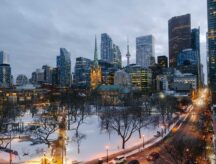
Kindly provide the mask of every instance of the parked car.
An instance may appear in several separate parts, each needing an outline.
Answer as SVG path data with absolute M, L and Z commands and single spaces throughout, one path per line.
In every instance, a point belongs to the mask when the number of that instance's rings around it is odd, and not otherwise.
M 127 164 L 140 164 L 138 160 L 132 160 Z
M 113 159 L 112 163 L 115 164 L 126 164 L 126 157 L 124 156 L 118 156 L 114 159 Z
M 160 156 L 160 154 L 156 152 L 154 152 L 150 153 L 147 157 L 148 162 L 149 161 L 153 161 L 157 160 Z
M 73 162 L 72 160 L 72 164 L 78 164 L 78 161 L 74 160 Z
M 44 143 L 42 142 L 44 141 L 40 138 L 36 138 L 38 139 L 34 139 L 30 145 L 35 145 Z

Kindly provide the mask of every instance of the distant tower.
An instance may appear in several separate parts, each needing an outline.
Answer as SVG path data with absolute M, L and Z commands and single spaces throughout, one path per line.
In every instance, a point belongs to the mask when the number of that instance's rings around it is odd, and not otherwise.
M 94 58 L 93 65 L 92 65 L 90 74 L 91 82 L 91 88 L 94 89 L 99 85 L 101 84 L 102 80 L 102 75 L 101 68 L 98 63 L 98 59 L 97 48 L 97 41 L 95 36 L 95 43 Z
M 126 53 L 127 61 L 127 65 L 131 64 L 130 63 L 130 55 L 131 57 L 129 50 L 129 43 L 127 38 L 127 55 Z

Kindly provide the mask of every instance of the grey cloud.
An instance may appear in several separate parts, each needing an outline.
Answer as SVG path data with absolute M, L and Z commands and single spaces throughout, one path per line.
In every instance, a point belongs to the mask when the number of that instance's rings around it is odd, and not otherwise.
M 64 47 L 70 50 L 71 54 L 73 67 L 76 56 L 82 56 L 93 59 L 94 35 L 97 34 L 99 43 L 101 33 L 106 32 L 112 37 L 114 42 L 120 46 L 123 56 L 123 60 L 125 64 L 126 42 L 127 35 L 129 37 L 131 46 L 132 61 L 135 61 L 135 38 L 142 35 L 153 34 L 156 40 L 156 54 L 161 55 L 163 54 L 168 55 L 168 20 L 173 16 L 179 15 L 187 13 L 191 13 L 193 27 L 201 26 L 201 33 L 204 37 L 207 29 L 206 2 L 205 0 L 142 0 L 36 0 L 24 0 L 14 1 L 2 0 L 0 7 L 0 49 L 4 49 L 8 51 L 10 55 L 13 72 L 15 76 L 20 73 L 24 73 L 29 76 L 34 69 L 40 67 L 44 64 L 55 66 L 56 55 L 58 55 L 60 47 Z M 202 52 L 203 64 L 206 65 L 205 60 L 206 53 L 205 44 L 202 38 Z

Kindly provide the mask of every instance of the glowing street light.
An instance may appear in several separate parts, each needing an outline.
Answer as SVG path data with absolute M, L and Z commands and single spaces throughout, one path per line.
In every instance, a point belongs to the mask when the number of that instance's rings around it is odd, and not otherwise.
M 159 95 L 161 99 L 164 99 L 165 97 L 164 93 L 161 92 L 160 95 Z

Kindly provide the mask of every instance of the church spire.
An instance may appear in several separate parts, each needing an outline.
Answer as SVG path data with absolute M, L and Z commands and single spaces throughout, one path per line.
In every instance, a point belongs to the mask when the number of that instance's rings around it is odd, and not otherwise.
M 97 39 L 95 35 L 95 43 L 94 56 L 94 65 L 97 66 L 98 64 L 98 59 L 97 46 Z

